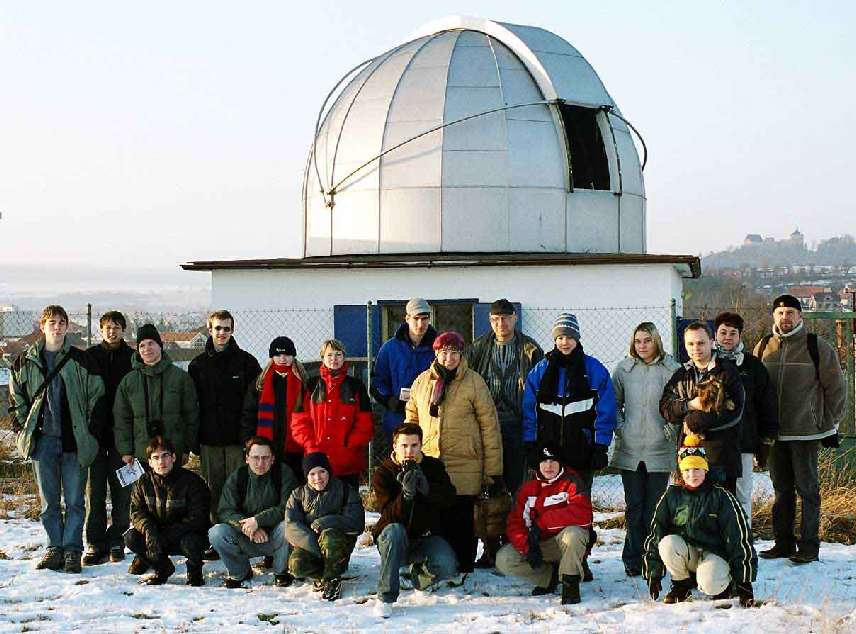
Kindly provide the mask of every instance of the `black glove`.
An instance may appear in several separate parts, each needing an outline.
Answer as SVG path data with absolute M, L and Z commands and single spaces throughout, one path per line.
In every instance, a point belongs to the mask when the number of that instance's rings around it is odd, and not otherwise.
M 402 493 L 407 500 L 411 500 L 415 497 L 418 487 L 420 476 L 425 480 L 425 485 L 427 488 L 427 480 L 419 467 L 404 470 L 401 472 L 399 481 L 402 488 Z
M 423 495 L 428 495 L 430 489 L 428 480 L 423 471 L 420 469 L 415 477 L 416 481 L 416 491 Z
M 832 435 L 823 438 L 821 441 L 822 446 L 828 448 L 840 448 L 840 438 L 838 432 L 837 432 Z
M 736 584 L 734 592 L 738 597 L 741 607 L 752 607 L 754 604 L 754 596 L 751 582 Z
M 605 468 L 608 464 L 607 446 L 599 444 L 594 444 L 590 461 L 590 466 L 592 470 L 599 470 Z
M 540 568 L 544 561 L 543 554 L 541 548 L 541 533 L 539 528 L 533 524 L 528 533 L 528 552 L 525 558 L 533 570 Z
M 649 595 L 655 602 L 658 598 L 662 589 L 661 578 L 653 577 L 648 580 Z

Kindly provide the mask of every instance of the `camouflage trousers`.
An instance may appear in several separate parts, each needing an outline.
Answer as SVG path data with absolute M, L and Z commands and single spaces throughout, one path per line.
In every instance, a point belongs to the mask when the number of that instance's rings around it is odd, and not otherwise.
M 298 578 L 330 579 L 341 576 L 348 568 L 350 556 L 355 546 L 356 540 L 355 536 L 348 535 L 337 529 L 330 528 L 322 531 L 318 538 L 318 544 L 321 555 L 300 548 L 294 547 L 289 557 L 288 563 L 289 571 L 292 575 Z

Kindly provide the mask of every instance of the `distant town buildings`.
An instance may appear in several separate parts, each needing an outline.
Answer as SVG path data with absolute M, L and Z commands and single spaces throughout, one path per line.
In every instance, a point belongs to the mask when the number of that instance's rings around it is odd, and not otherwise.
M 763 238 L 760 234 L 755 233 L 746 235 L 743 242 L 743 246 L 759 246 L 763 244 L 773 244 L 777 242 L 801 247 L 804 246 L 804 236 L 797 227 L 785 240 L 778 241 L 774 238 L 770 237 Z

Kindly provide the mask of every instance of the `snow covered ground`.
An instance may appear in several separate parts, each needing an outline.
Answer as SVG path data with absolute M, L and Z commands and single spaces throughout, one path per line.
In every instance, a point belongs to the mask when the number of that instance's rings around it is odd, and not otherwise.
M 145 587 L 125 571 L 130 561 L 84 569 L 82 576 L 33 569 L 43 550 L 43 533 L 39 523 L 20 519 L 0 520 L 0 549 L 9 559 L 0 560 L 0 632 L 43 631 L 75 631 L 112 632 L 156 631 L 197 632 L 267 630 L 293 632 L 353 632 L 374 630 L 404 632 L 619 632 L 674 633 L 701 627 L 710 632 L 831 632 L 856 632 L 856 546 L 823 544 L 819 563 L 798 567 L 783 561 L 762 561 L 754 593 L 765 602 L 762 608 L 742 609 L 733 601 L 713 602 L 698 596 L 690 603 L 670 607 L 650 600 L 643 580 L 626 578 L 620 556 L 624 536 L 621 530 L 598 530 L 600 543 L 594 550 L 591 561 L 596 580 L 582 586 L 583 603 L 570 607 L 559 606 L 559 597 L 530 597 L 529 586 L 487 571 L 477 571 L 459 588 L 444 587 L 432 594 L 405 589 L 390 619 L 383 621 L 372 615 L 372 600 L 379 560 L 374 546 L 356 549 L 341 600 L 331 604 L 323 601 L 304 583 L 285 589 L 273 588 L 271 573 L 256 576 L 251 589 L 227 590 L 221 584 L 226 571 L 220 562 L 205 564 L 206 588 L 185 587 L 183 562 L 167 586 Z M 595 520 L 602 521 L 610 515 L 600 513 Z M 768 542 L 758 542 L 758 550 L 769 546 Z M 758 486 L 762 492 L 766 484 L 762 479 Z

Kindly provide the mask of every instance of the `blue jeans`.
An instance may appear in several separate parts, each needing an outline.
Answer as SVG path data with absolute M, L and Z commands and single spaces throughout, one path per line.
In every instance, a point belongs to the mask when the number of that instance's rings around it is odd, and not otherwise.
M 87 478 L 87 470 L 81 467 L 76 453 L 62 452 L 62 438 L 50 436 L 41 436 L 31 458 L 33 464 L 41 505 L 41 520 L 48 537 L 48 547 L 72 551 L 83 552 L 83 540 L 82 535 L 85 516 L 84 496 Z M 65 518 L 62 511 L 61 498 L 65 505 Z
M 287 564 L 291 548 L 289 543 L 285 539 L 285 522 L 283 521 L 271 529 L 266 529 L 269 538 L 267 542 L 259 544 L 253 542 L 239 530 L 228 524 L 223 523 L 215 525 L 209 529 L 208 535 L 211 546 L 217 551 L 224 563 L 230 576 L 234 579 L 244 578 L 250 571 L 250 558 L 260 556 L 272 556 L 274 560 L 273 567 L 274 574 L 283 574 L 287 572 Z
M 400 568 L 404 565 L 410 564 L 414 587 L 418 589 L 428 589 L 434 582 L 453 576 L 457 570 L 457 561 L 453 550 L 446 540 L 438 536 L 429 536 L 417 538 L 411 541 L 403 524 L 395 523 L 386 526 L 378 537 L 377 545 L 381 558 L 381 567 L 378 584 L 378 596 L 383 602 L 391 603 L 397 600 L 400 590 Z
M 667 488 L 670 473 L 666 472 L 648 472 L 644 463 L 639 463 L 636 471 L 621 470 L 622 483 L 624 487 L 625 503 L 626 536 L 622 556 L 623 563 L 626 569 L 642 571 L 643 545 L 648 533 L 657 503 Z

